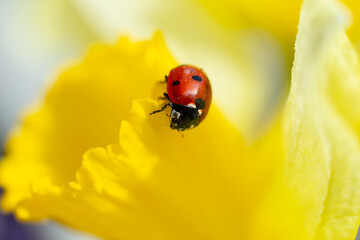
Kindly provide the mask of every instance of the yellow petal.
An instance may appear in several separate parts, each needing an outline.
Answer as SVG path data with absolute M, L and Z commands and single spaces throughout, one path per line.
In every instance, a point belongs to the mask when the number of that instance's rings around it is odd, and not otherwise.
M 184 137 L 169 128 L 167 118 L 163 113 L 149 117 L 148 113 L 160 107 L 157 103 L 148 99 L 135 101 L 129 115 L 121 124 L 119 144 L 110 145 L 105 148 L 96 148 L 88 151 L 84 156 L 82 166 L 77 173 L 77 180 L 62 188 L 61 194 L 49 191 L 34 192 L 31 199 L 20 204 L 15 211 L 21 220 L 34 220 L 46 218 L 55 218 L 73 227 L 96 234 L 106 239 L 259 239 L 273 236 L 269 239 L 287 239 L 301 228 L 298 216 L 289 200 L 289 196 L 285 195 L 281 184 L 268 198 L 268 191 L 272 191 L 275 177 L 280 167 L 278 160 L 281 154 L 269 146 L 268 141 L 257 145 L 255 149 L 246 150 L 239 135 L 234 128 L 225 121 L 214 107 L 209 116 L 196 131 L 186 132 Z M 267 226 L 269 218 L 276 222 L 266 233 L 259 233 L 258 228 Z M 289 219 L 285 225 L 278 225 L 282 220 L 279 216 Z M 300 230 L 294 239 L 302 239 Z M 221 126 L 221 131 L 208 131 Z M 273 161 L 269 161 L 264 156 L 270 157 Z
M 343 0 L 344 4 L 350 9 L 353 14 L 352 19 L 352 23 L 348 30 L 349 37 L 352 41 L 352 42 L 356 44 L 359 49 L 359 47 L 360 35 L 358 30 L 360 25 L 360 6 L 359 1 L 347 0 Z
M 3 201 L 3 207 L 9 210 L 14 208 L 17 203 L 30 196 L 31 185 L 38 179 L 50 178 L 53 183 L 62 185 L 74 178 L 75 173 L 80 166 L 83 153 L 92 147 L 103 146 L 118 141 L 118 131 L 121 120 L 130 108 L 133 99 L 139 97 L 154 97 L 154 90 L 157 82 L 163 79 L 165 74 L 176 64 L 164 45 L 162 37 L 157 34 L 153 41 L 134 44 L 124 38 L 113 46 L 100 45 L 94 46 L 84 61 L 64 72 L 46 96 L 43 103 L 35 107 L 26 117 L 22 126 L 15 130 L 6 150 L 9 154 L 2 163 L 0 178 L 3 186 L 15 186 L 5 194 Z M 11 161 L 5 161 L 10 156 Z
M 290 60 L 293 55 L 293 45 L 295 38 L 298 23 L 301 1 L 299 0 L 292 1 L 280 0 L 266 1 L 268 0 L 246 0 L 242 1 L 234 0 L 225 0 L 220 3 L 214 0 L 199 0 L 209 11 L 224 27 L 237 29 L 242 28 L 258 28 L 263 29 L 276 37 L 281 43 Z
M 360 205 L 358 200 L 360 196 L 360 153 L 358 136 L 355 131 L 359 120 L 359 83 L 360 79 L 358 57 L 345 33 L 348 17 L 348 13 L 340 3 L 334 0 L 329 1 L 319 0 L 314 1 L 308 0 L 303 3 L 295 51 L 295 60 L 293 68 L 291 90 L 284 121 L 285 125 L 286 162 L 285 175 L 289 185 L 303 209 L 306 219 L 306 229 L 309 236 L 314 239 L 354 239 L 360 218 Z

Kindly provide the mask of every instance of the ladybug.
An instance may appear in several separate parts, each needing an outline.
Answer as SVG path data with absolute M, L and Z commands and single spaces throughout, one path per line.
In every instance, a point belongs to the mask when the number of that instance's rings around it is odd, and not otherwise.
M 172 108 L 170 116 L 171 120 L 170 127 L 179 131 L 182 131 L 196 127 L 199 123 L 203 121 L 209 111 L 212 95 L 211 86 L 208 78 L 202 70 L 194 66 L 188 65 L 181 65 L 174 68 L 170 71 L 168 76 L 165 76 L 165 81 L 167 84 L 167 93 L 164 93 L 164 98 L 170 101 L 159 110 L 153 111 L 150 115 L 163 111 L 168 105 Z

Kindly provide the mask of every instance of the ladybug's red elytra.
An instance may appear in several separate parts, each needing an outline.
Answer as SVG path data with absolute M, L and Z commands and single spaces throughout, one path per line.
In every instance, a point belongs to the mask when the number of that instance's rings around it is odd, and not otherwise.
M 209 110 L 212 96 L 211 87 L 209 80 L 205 73 L 200 69 L 194 66 L 188 65 L 180 65 L 170 71 L 169 75 L 164 77 L 167 84 L 167 93 L 164 93 L 165 98 L 169 100 L 169 103 L 165 104 L 161 109 L 151 113 L 149 115 L 163 111 L 168 105 L 172 108 L 170 116 L 171 120 L 170 127 L 179 131 L 182 131 L 196 127 L 199 123 L 203 121 Z

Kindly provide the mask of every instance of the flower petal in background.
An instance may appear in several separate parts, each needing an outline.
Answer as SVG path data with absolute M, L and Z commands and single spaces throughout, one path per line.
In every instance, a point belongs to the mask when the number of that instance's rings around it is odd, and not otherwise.
M 29 1 L 23 0 L 16 0 L 12 1 L 0 1 L 0 66 L 0 113 L 1 117 L 0 132 L 1 142 L 11 125 L 15 122 L 16 116 L 26 103 L 37 97 L 40 93 L 39 89 L 43 87 L 45 80 L 53 73 L 55 68 L 72 58 L 79 55 L 84 50 L 84 46 L 99 39 L 99 35 L 89 26 L 78 12 L 72 1 L 64 0 L 33 0 Z
M 352 18 L 352 23 L 350 27 L 348 28 L 347 32 L 349 36 L 350 39 L 355 46 L 358 52 L 359 52 L 360 48 L 360 35 L 358 30 L 360 25 L 360 5 L 358 1 L 346 0 L 341 1 L 348 7 L 350 8 L 352 13 L 353 13 Z
M 214 0 L 198 0 L 205 8 L 209 10 L 210 14 L 216 18 L 223 27 L 233 29 L 259 28 L 264 30 L 273 35 L 281 45 L 286 57 L 287 63 L 287 67 L 291 67 L 294 52 L 293 50 L 299 17 L 300 9 L 302 1 L 298 0 L 291 1 L 281 0 L 274 0 L 270 1 L 264 0 L 242 1 L 234 0 L 225 0 L 220 3 Z
M 345 8 L 338 1 L 308 0 L 304 2 L 300 18 L 299 31 L 295 47 L 295 59 L 292 75 L 292 84 L 284 121 L 285 126 L 284 137 L 286 152 L 285 178 L 303 209 L 305 215 L 307 232 L 312 239 L 355 239 L 355 230 L 359 224 L 360 212 L 359 198 L 360 194 L 360 154 L 358 128 L 360 118 L 359 109 L 360 99 L 359 95 L 360 79 L 358 56 L 346 35 L 345 30 L 348 23 L 349 15 Z

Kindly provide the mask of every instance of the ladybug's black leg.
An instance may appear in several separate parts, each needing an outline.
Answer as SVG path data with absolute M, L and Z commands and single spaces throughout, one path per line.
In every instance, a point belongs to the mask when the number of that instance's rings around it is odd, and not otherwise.
M 167 93 L 163 93 L 164 97 L 170 101 L 171 101 L 169 95 Z
M 166 107 L 170 105 L 170 103 L 166 104 L 159 110 L 156 110 L 150 113 L 150 115 L 163 111 L 167 108 Z
M 165 80 L 164 81 L 160 81 L 157 83 L 164 84 L 162 83 L 167 83 L 168 79 L 168 77 L 169 76 L 165 75 Z
M 164 100 L 168 99 L 167 100 L 171 101 L 167 93 L 163 93 L 164 97 L 159 97 L 158 99 Z

